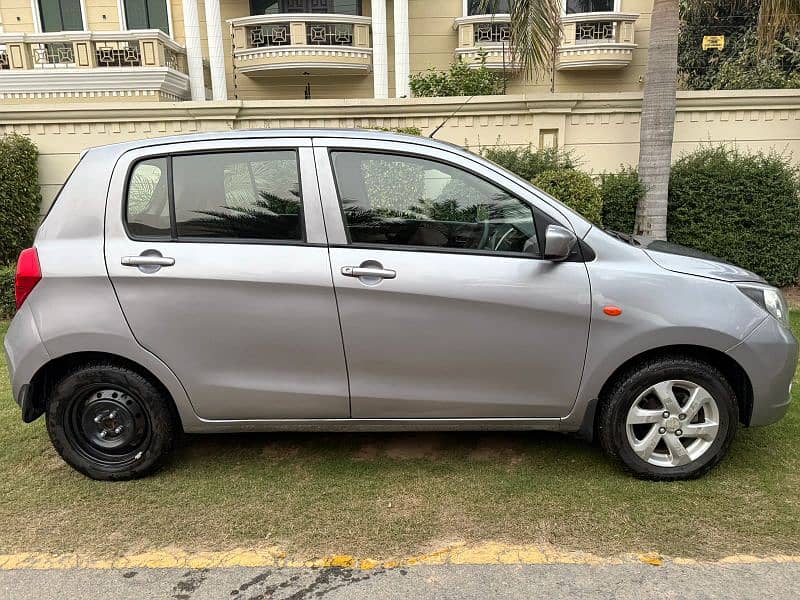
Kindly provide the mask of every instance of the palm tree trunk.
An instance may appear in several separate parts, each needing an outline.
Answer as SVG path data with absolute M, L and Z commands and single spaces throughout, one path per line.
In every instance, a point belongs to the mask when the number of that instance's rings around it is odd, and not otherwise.
M 639 174 L 647 192 L 637 207 L 635 233 L 657 239 L 666 239 L 668 192 L 676 107 L 679 12 L 678 0 L 654 0 L 651 22 L 649 52 L 641 115 L 640 137 Z

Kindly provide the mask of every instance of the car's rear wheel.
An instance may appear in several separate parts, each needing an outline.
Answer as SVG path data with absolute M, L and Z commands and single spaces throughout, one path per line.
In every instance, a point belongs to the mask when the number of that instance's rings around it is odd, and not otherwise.
M 672 357 L 651 360 L 628 371 L 616 380 L 602 400 L 599 418 L 599 436 L 604 449 L 630 472 L 639 477 L 658 480 L 677 480 L 698 477 L 714 467 L 728 451 L 735 435 L 738 422 L 737 398 L 731 386 L 719 369 L 691 357 Z
M 48 402 L 46 416 L 48 432 L 55 449 L 68 464 L 80 472 L 94 479 L 105 480 L 124 480 L 143 476 L 156 470 L 173 447 L 177 432 L 176 421 L 170 409 L 169 399 L 150 379 L 135 371 L 113 364 L 91 364 L 69 372 L 53 386 Z

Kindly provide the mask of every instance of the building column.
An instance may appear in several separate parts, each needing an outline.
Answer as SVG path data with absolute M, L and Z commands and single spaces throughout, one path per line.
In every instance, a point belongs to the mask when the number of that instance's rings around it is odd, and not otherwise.
M 406 97 L 410 96 L 409 80 L 410 74 L 409 26 L 408 11 L 408 0 L 394 0 L 393 4 L 394 12 L 394 29 L 395 89 L 397 98 Z
M 373 66 L 374 98 L 379 99 L 384 99 L 388 98 L 388 50 L 386 4 L 386 0 L 372 0 L 371 6 L 372 14 L 373 52 Z
M 203 70 L 203 62 L 197 0 L 182 0 L 183 15 L 185 32 L 185 42 L 190 84 L 191 96 L 192 101 L 205 100 L 205 88 Z
M 218 0 L 204 0 L 209 53 L 210 73 L 212 88 L 212 98 L 216 101 L 222 101 L 227 100 L 227 88 L 225 68 L 224 48 L 221 24 L 220 4 Z

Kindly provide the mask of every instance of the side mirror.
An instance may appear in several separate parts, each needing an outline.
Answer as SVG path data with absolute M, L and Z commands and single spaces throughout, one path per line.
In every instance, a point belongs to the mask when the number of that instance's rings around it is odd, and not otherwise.
M 545 246 L 544 259 L 557 262 L 567 260 L 578 241 L 577 236 L 567 228 L 552 224 L 547 226 L 545 237 Z

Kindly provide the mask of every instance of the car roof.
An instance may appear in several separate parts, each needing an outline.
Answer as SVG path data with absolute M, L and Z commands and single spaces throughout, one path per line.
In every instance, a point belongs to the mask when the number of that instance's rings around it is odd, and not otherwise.
M 290 138 L 294 137 L 305 138 L 341 138 L 379 140 L 412 143 L 423 146 L 443 148 L 452 151 L 464 152 L 463 148 L 454 144 L 437 140 L 422 136 L 367 129 L 327 128 L 287 128 L 285 129 L 247 129 L 228 131 L 207 132 L 156 137 L 99 146 L 88 150 L 101 149 L 106 152 L 121 154 L 128 151 L 166 144 L 220 140 Z

